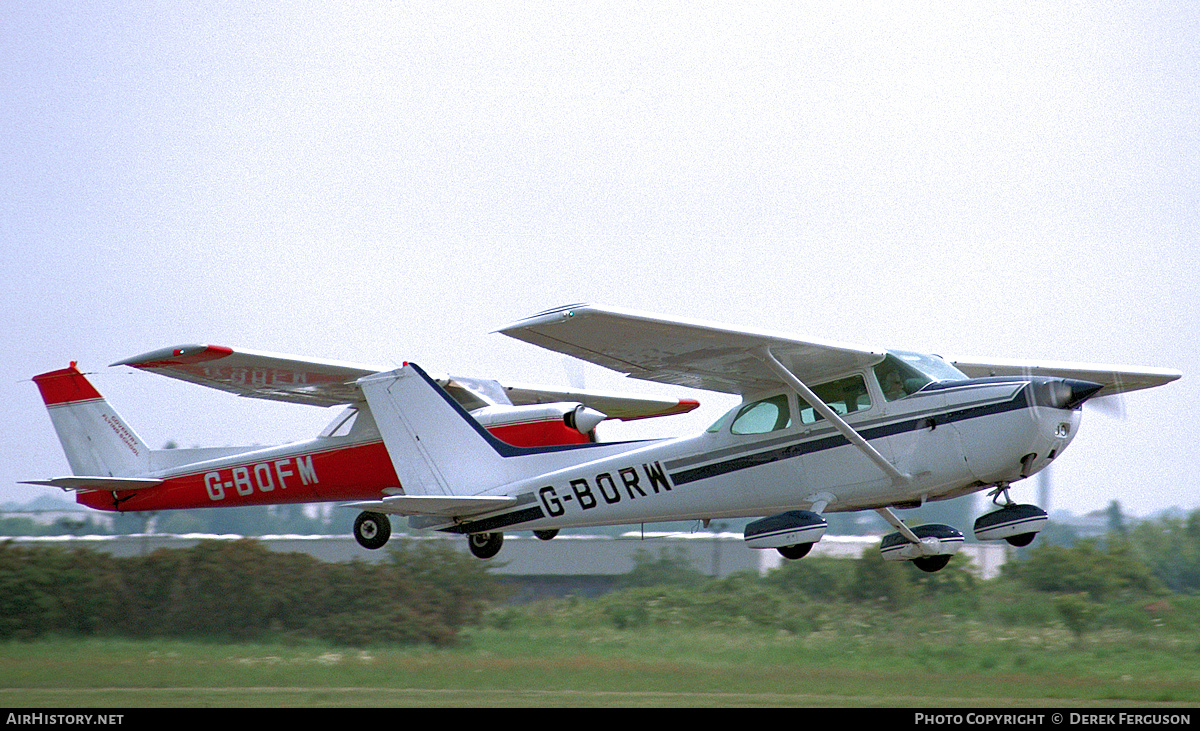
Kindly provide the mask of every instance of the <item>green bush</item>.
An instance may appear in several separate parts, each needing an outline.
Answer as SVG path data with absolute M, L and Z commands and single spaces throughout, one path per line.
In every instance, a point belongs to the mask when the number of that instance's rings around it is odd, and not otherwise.
M 706 581 L 707 576 L 692 566 L 686 552 L 678 546 L 672 551 L 663 546 L 656 557 L 645 549 L 636 549 L 633 558 L 636 567 L 618 580 L 618 587 L 641 587 L 671 585 L 698 587 Z
M 1030 551 L 1027 560 L 1005 563 L 1003 572 L 1030 587 L 1045 592 L 1073 594 L 1085 593 L 1094 603 L 1131 595 L 1160 593 L 1163 588 L 1145 563 L 1139 559 L 1128 540 L 1110 535 L 1106 540 L 1088 539 L 1069 547 L 1054 545 L 1042 545 Z
M 203 542 L 191 549 L 162 549 L 145 556 L 118 558 L 94 552 L 0 544 L 0 638 L 29 639 L 56 633 L 83 636 L 171 637 L 246 640 L 280 636 L 308 637 L 348 644 L 414 643 L 453 644 L 464 626 L 478 622 L 488 602 L 500 597 L 498 585 L 482 563 L 448 548 L 397 542 L 386 562 L 326 564 L 304 554 L 274 553 L 253 540 Z
M 804 611 L 805 602 L 793 596 L 788 596 L 750 576 L 737 575 L 710 581 L 699 587 L 666 585 L 620 589 L 592 600 L 597 607 L 599 616 L 616 629 L 632 629 L 644 627 L 703 627 L 714 628 L 747 627 L 784 628 L 809 625 L 810 621 Z
M 818 601 L 835 601 L 844 600 L 850 596 L 856 578 L 855 573 L 857 562 L 851 560 L 815 556 L 793 561 L 785 561 L 779 568 L 768 573 L 763 579 L 764 583 L 774 587 L 785 593 Z

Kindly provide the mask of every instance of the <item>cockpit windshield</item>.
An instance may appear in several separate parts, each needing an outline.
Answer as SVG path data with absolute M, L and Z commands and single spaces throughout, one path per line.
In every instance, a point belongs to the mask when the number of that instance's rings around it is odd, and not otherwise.
M 891 350 L 883 360 L 873 368 L 887 401 L 892 401 L 902 398 L 916 392 L 929 383 L 937 381 L 968 380 L 967 376 L 939 357 L 912 352 Z

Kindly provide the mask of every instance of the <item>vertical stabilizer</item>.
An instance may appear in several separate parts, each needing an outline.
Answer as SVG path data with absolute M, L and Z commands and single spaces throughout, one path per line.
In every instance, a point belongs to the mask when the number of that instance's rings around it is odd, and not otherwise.
M 415 365 L 409 364 L 398 370 L 362 378 L 358 382 L 374 416 L 406 495 L 452 495 L 473 494 L 508 481 L 503 456 L 498 452 L 506 447 L 485 431 Z
M 636 448 L 637 443 L 593 443 L 520 447 L 502 441 L 489 432 L 427 374 L 413 363 L 400 369 L 359 378 L 357 383 L 369 406 L 405 494 L 411 496 L 477 496 L 489 490 Z
M 74 475 L 122 477 L 144 474 L 149 471 L 150 449 L 109 404 L 73 363 L 67 368 L 34 376 L 33 381 L 37 384 Z

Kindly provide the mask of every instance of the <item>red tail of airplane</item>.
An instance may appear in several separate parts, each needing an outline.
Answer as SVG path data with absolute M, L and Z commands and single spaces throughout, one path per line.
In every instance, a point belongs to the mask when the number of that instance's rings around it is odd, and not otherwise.
M 150 448 L 109 404 L 72 362 L 68 368 L 41 374 L 33 378 L 40 391 L 73 473 L 78 476 L 101 477 L 129 477 L 147 473 L 150 469 Z
M 101 510 L 144 511 L 242 505 L 376 499 L 404 492 L 368 406 L 358 403 L 336 418 L 327 431 L 314 439 L 275 447 L 238 447 L 152 450 L 72 363 L 70 367 L 33 376 L 70 464 L 72 475 L 27 483 L 78 491 L 77 502 Z M 520 446 L 586 443 L 591 429 L 603 415 L 573 403 L 498 407 L 480 410 L 478 418 L 496 437 Z

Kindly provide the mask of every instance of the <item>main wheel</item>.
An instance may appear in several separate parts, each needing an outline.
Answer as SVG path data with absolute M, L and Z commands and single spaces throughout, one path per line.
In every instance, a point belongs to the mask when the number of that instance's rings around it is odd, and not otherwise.
M 932 573 L 940 570 L 947 565 L 952 555 L 941 555 L 929 556 L 913 559 L 912 563 L 922 571 Z
M 545 541 L 551 540 L 558 535 L 558 529 L 552 529 L 550 530 L 537 530 L 533 531 L 534 535 L 539 539 Z
M 390 537 L 391 530 L 390 521 L 386 515 L 372 512 L 364 512 L 359 515 L 354 524 L 353 532 L 356 540 L 362 547 L 373 550 L 380 548 L 386 544 Z
M 784 558 L 791 560 L 801 559 L 809 553 L 814 543 L 802 543 L 789 546 L 778 547 L 777 550 Z
M 1005 539 L 1009 544 L 1018 547 L 1028 546 L 1036 537 L 1036 533 L 1027 533 L 1014 536 L 1011 536 Z
M 483 559 L 487 559 L 496 555 L 501 549 L 503 542 L 503 532 L 493 532 L 491 533 L 482 533 L 472 534 L 468 536 L 468 545 L 472 554 L 478 558 Z

